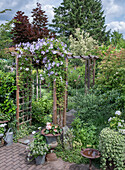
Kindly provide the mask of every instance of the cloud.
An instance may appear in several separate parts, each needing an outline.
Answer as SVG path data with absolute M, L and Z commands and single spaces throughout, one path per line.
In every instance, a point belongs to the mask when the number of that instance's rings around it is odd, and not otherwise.
M 123 33 L 124 38 L 125 36 L 125 22 L 121 21 L 120 22 L 116 21 L 114 21 L 108 24 L 107 25 L 107 29 L 112 29 L 113 32 L 115 30 L 121 32 L 119 33 Z
M 117 3 L 120 1 L 110 0 L 103 0 L 102 3 L 105 15 L 106 15 L 106 22 L 111 22 L 112 20 L 116 20 L 117 18 L 117 20 L 121 17 L 122 17 L 123 14 L 124 16 L 124 8 L 125 2 L 121 3 Z

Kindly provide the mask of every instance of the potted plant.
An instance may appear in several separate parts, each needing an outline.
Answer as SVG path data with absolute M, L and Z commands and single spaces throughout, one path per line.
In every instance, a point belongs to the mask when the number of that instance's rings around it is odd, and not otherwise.
M 46 128 L 41 131 L 42 135 L 44 135 L 46 137 L 47 143 L 48 144 L 50 144 L 57 141 L 57 137 L 61 135 L 62 134 L 62 130 L 59 125 L 55 125 L 49 122 L 47 122 L 46 127 Z
M 33 135 L 34 133 L 34 139 L 29 145 L 27 149 L 28 149 L 28 156 L 27 160 L 30 161 L 32 161 L 34 159 L 36 160 L 36 164 L 38 165 L 40 164 L 44 164 L 45 160 L 45 157 L 48 151 L 49 151 L 49 147 L 47 143 L 46 145 L 46 141 L 44 137 L 44 136 L 41 135 L 39 130 L 39 132 L 35 132 L 34 130 Z
M 0 123 L 0 137 L 1 145 L 4 145 L 4 140 L 3 139 L 5 131 L 6 130 L 5 127 L 7 124 L 5 123 Z

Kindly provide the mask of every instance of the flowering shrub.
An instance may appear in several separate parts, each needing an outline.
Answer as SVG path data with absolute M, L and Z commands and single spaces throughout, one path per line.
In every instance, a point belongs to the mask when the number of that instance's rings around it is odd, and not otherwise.
M 40 156 L 47 155 L 45 154 L 49 151 L 49 147 L 46 143 L 46 139 L 45 141 L 44 135 L 43 137 L 40 133 L 40 131 L 36 133 L 35 131 L 33 132 L 34 136 L 34 141 L 32 142 L 31 143 L 27 149 L 28 153 L 28 157 L 27 160 L 30 161 L 31 161 L 35 158 L 39 156 Z M 39 130 L 41 129 L 40 127 Z
M 57 125 L 52 124 L 48 122 L 47 122 L 45 131 L 43 132 L 46 134 L 53 134 L 53 135 L 57 134 L 61 134 L 62 133 L 62 129 Z
M 2 124 L 0 124 L 0 134 L 4 134 L 5 128 L 5 126 L 8 124 L 4 123 Z
M 74 32 L 74 37 L 75 37 L 74 39 L 72 35 L 70 35 L 70 46 L 71 52 L 75 55 L 85 55 L 90 54 L 90 51 L 94 49 L 97 44 L 97 40 L 96 42 L 92 37 L 90 37 L 89 33 L 85 33 L 84 31 L 80 31 L 80 28 L 77 28 L 75 34 Z
M 116 111 L 115 114 L 117 116 L 113 117 L 111 117 L 108 119 L 109 125 L 110 123 L 110 128 L 113 129 L 115 129 L 119 131 L 120 133 L 125 134 L 125 125 L 124 120 L 122 120 L 120 119 L 121 113 L 120 111 Z

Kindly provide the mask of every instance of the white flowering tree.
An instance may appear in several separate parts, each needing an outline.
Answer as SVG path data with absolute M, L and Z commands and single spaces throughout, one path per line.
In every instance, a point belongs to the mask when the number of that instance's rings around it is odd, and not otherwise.
M 70 49 L 72 54 L 75 55 L 79 56 L 80 55 L 89 55 L 92 49 L 93 50 L 97 44 L 97 41 L 95 40 L 91 37 L 90 37 L 89 33 L 84 32 L 83 29 L 81 32 L 80 28 L 78 28 L 74 31 L 77 31 L 73 34 L 75 35 L 70 35 Z

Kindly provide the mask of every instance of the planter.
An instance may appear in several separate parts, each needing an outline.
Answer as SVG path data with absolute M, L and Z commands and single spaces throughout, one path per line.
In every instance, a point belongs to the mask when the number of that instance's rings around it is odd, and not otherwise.
M 45 162 L 45 156 L 47 155 L 42 155 L 44 156 L 39 156 L 35 158 L 36 164 L 37 165 L 44 164 Z
M 56 135 L 50 134 L 46 134 L 44 133 L 45 129 L 44 128 L 41 132 L 41 134 L 45 136 L 47 144 L 49 144 L 57 142 L 57 137 L 61 135 L 62 134 L 54 134 Z

